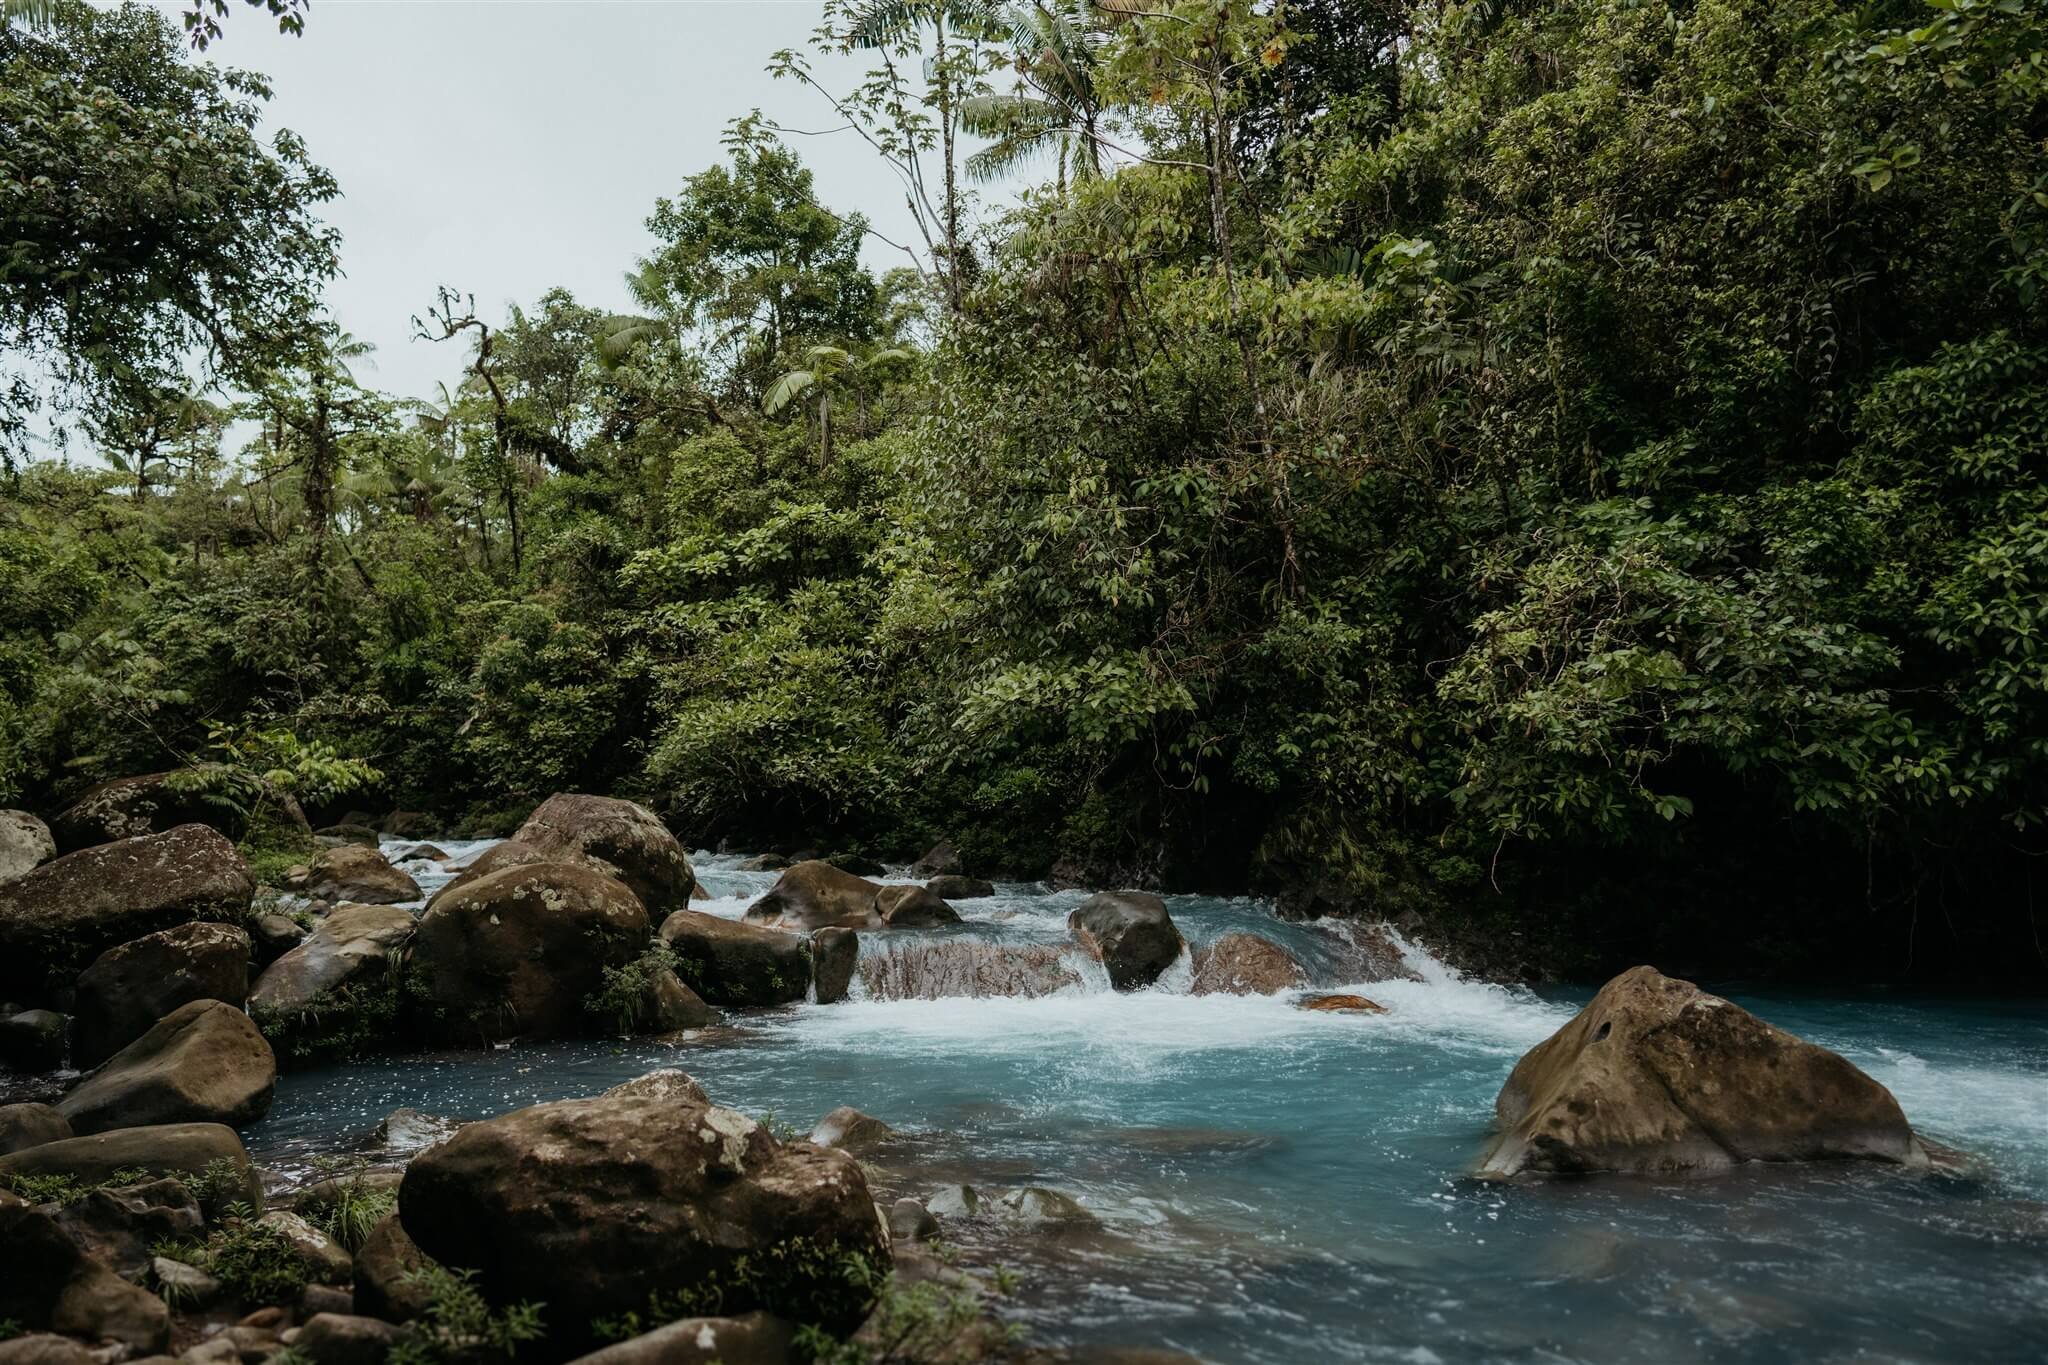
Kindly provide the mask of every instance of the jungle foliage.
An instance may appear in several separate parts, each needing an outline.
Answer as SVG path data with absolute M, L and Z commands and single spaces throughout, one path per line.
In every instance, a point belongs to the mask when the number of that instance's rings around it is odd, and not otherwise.
M 0 508 L 0 797 L 46 807 L 95 778 L 194 759 L 215 730 L 293 734 L 375 767 L 391 804 L 485 818 L 568 788 L 644 797 L 699 843 L 832 842 L 899 857 L 945 835 L 983 872 L 1280 893 L 1293 907 L 1404 913 L 1563 970 L 1649 955 L 1752 970 L 2039 974 L 2047 964 L 2032 898 L 2048 820 L 2048 14 L 2029 0 L 1134 1 L 959 4 L 832 4 L 815 45 L 873 54 L 865 85 L 829 91 L 802 49 L 775 55 L 775 70 L 826 99 L 901 182 L 923 242 L 862 244 L 866 221 L 818 203 L 803 163 L 760 115 L 734 121 L 726 159 L 653 205 L 629 317 L 552 292 L 499 322 L 451 288 L 422 310 L 421 333 L 465 349 L 464 382 L 426 403 L 358 386 L 348 339 L 313 314 L 334 250 L 312 210 L 334 188 L 294 140 L 253 141 L 254 82 L 193 64 L 169 24 L 134 6 L 0 31 L 0 317 L 6 357 L 59 391 L 17 390 L 0 423 L 68 403 L 101 459 L 17 461 Z M 163 251 L 136 267 L 70 224 L 77 195 L 107 214 L 143 212 Z M 231 407 L 165 382 L 169 358 L 197 343 L 239 395 Z M 1047 182 L 992 214 L 970 185 L 1035 166 Z M 197 188 L 153 200 L 170 156 Z M 146 192 L 108 197 L 77 166 Z

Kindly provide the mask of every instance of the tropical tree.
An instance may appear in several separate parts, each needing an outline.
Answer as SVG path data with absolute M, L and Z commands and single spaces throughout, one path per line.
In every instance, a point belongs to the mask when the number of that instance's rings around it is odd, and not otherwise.
M 816 345 L 805 352 L 805 367 L 787 372 L 775 381 L 763 399 L 763 412 L 772 416 L 809 390 L 816 389 L 821 469 L 831 464 L 833 431 L 831 417 L 834 394 L 843 387 L 850 387 L 888 367 L 913 361 L 914 353 L 902 347 L 882 348 L 862 356 L 838 346 Z
M 1085 0 L 1043 0 L 1008 7 L 1000 17 L 1011 32 L 1018 89 L 1008 94 L 977 95 L 960 102 L 961 125 L 968 131 L 994 140 L 992 145 L 970 155 L 964 164 L 969 177 L 982 182 L 995 179 L 1036 157 L 1052 152 L 1057 158 L 1056 185 L 1064 190 L 1070 168 L 1076 180 L 1099 178 L 1103 171 L 1104 129 L 1108 113 L 1096 84 L 1097 63 L 1106 36 L 1091 17 Z

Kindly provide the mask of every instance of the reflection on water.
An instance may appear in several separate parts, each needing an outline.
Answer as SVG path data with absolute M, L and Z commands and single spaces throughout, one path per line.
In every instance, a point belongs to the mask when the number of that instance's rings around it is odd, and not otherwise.
M 1493 1098 L 1512 1063 L 1584 1000 L 1468 983 L 1418 954 L 1419 980 L 1356 984 L 1389 1010 L 1376 1017 L 1308 1014 L 1283 997 L 1195 997 L 1163 989 L 1120 996 L 1085 978 L 1038 997 L 879 998 L 758 1013 L 681 1045 L 569 1043 L 385 1061 L 284 1077 L 272 1115 L 248 1134 L 259 1159 L 285 1169 L 361 1141 L 395 1108 L 466 1118 L 602 1089 L 656 1067 L 682 1066 L 722 1102 L 800 1126 L 850 1103 L 907 1132 L 873 1162 L 879 1192 L 925 1194 L 945 1184 L 1043 1185 L 1073 1194 L 1100 1219 L 1093 1227 L 1033 1231 L 991 1219 L 948 1226 L 971 1260 L 1009 1265 L 1025 1275 L 1010 1309 L 1042 1341 L 1173 1345 L 1216 1361 L 1996 1361 L 2048 1359 L 2048 1024 L 2039 1005 L 1733 993 L 1769 1019 L 1843 1052 L 1891 1087 L 1924 1133 L 1984 1157 L 1987 1176 L 1926 1178 L 1866 1165 L 1743 1170 L 1717 1179 L 1658 1182 L 1606 1179 L 1495 1189 L 1461 1179 L 1484 1141 Z M 993 899 L 959 902 L 968 925 L 914 937 L 959 963 L 1058 948 L 1079 893 L 1010 886 Z M 1346 985 L 1359 956 L 1342 928 L 1279 923 L 1255 902 L 1175 897 L 1172 912 L 1196 943 L 1247 928 L 1281 941 L 1310 966 L 1319 989 Z M 731 871 L 736 858 L 698 857 L 710 912 L 736 916 L 775 876 Z M 904 950 L 865 934 L 865 967 Z

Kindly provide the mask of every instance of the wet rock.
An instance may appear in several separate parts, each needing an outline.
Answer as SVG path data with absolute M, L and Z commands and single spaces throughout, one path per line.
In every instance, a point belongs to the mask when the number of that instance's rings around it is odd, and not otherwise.
M 581 1357 L 573 1365 L 789 1365 L 801 1358 L 795 1352 L 795 1331 L 788 1323 L 763 1311 L 736 1317 L 683 1319 Z
M 539 1105 L 473 1124 L 411 1163 L 400 1193 L 403 1226 L 423 1252 L 451 1266 L 475 1268 L 485 1294 L 494 1302 L 545 1301 L 556 1348 L 586 1341 L 591 1320 L 645 1307 L 651 1296 L 707 1282 L 729 1284 L 727 1303 L 733 1310 L 799 1310 L 828 1329 L 849 1330 L 866 1315 L 872 1296 L 842 1275 L 843 1258 L 858 1255 L 886 1269 L 888 1240 L 857 1162 L 849 1156 L 803 1143 L 781 1144 L 754 1120 L 682 1098 L 596 1098 Z M 770 1247 L 802 1247 L 801 1254 L 761 1260 Z M 773 1271 L 736 1275 L 741 1260 Z
M 292 1342 L 292 1352 L 315 1365 L 381 1365 L 402 1334 L 399 1327 L 374 1317 L 323 1312 L 312 1316 L 298 1331 Z
M 791 866 L 791 860 L 783 855 L 774 853 L 766 853 L 746 859 L 737 865 L 737 870 L 743 872 L 781 871 Z
M 278 1072 L 271 1049 L 247 1014 L 216 1000 L 201 1000 L 179 1007 L 122 1050 L 55 1105 L 78 1133 L 92 1133 L 143 1125 L 215 1122 L 239 1125 L 259 1119 L 269 1108 Z
M 877 877 L 885 874 L 886 869 L 879 860 L 863 854 L 841 852 L 828 855 L 821 860 L 834 867 L 860 877 Z
M 593 1024 L 583 1002 L 602 988 L 604 969 L 623 967 L 643 953 L 650 933 L 646 912 L 627 885 L 584 864 L 548 863 L 505 868 L 438 897 L 419 921 L 410 961 L 424 996 L 439 1013 L 431 1028 L 445 1039 L 479 1042 L 515 1036 L 552 1037 L 588 1032 Z
M 1231 933 L 1194 952 L 1193 994 L 1273 994 L 1307 984 L 1307 974 L 1299 962 L 1283 948 L 1269 940 L 1249 933 Z
M 253 947 L 249 934 L 239 927 L 215 922 L 196 922 L 165 929 L 106 951 L 80 974 L 76 989 L 72 1041 L 74 1066 L 93 1068 L 147 1032 L 160 1019 L 194 1001 L 215 1000 L 240 1008 L 248 995 L 248 969 Z
M 450 855 L 434 844 L 421 842 L 397 846 L 387 852 L 387 857 L 395 864 L 417 861 L 426 861 L 444 863 L 449 859 Z
M 892 1239 L 895 1243 L 913 1243 L 930 1241 L 941 1233 L 940 1220 L 920 1201 L 911 1197 L 903 1197 L 895 1201 L 890 1208 L 888 1218 Z
M 329 1284 L 347 1283 L 352 1275 L 353 1259 L 347 1251 L 297 1213 L 279 1210 L 261 1215 L 255 1226 L 268 1229 L 279 1238 L 286 1251 L 312 1281 Z
M 820 860 L 799 862 L 782 873 L 773 887 L 745 911 L 747 921 L 793 930 L 810 930 L 830 926 L 859 929 L 882 927 L 883 920 L 875 902 L 881 886 Z
M 1332 1012 L 1370 1014 L 1385 1013 L 1384 1007 L 1365 997 L 1354 994 L 1319 994 L 1305 997 L 1297 1002 L 1299 1008 L 1317 1012 Z
M 84 1252 L 126 1279 L 139 1282 L 150 1265 L 152 1247 L 163 1242 L 201 1236 L 204 1220 L 199 1203 L 181 1181 L 161 1178 L 123 1187 L 95 1189 L 61 1209 L 56 1216 L 58 1224 Z
M 948 902 L 966 899 L 986 898 L 994 894 L 995 889 L 992 883 L 986 880 L 957 874 L 947 874 L 929 878 L 925 888 L 934 895 Z
M 408 1237 L 396 1213 L 379 1221 L 355 1256 L 353 1267 L 356 1311 L 391 1322 L 407 1323 L 423 1316 L 431 1303 L 431 1294 L 415 1275 L 431 1262 Z
M 1025 1187 L 1001 1192 L 995 1199 L 995 1206 L 1006 1216 L 1023 1222 L 1078 1225 L 1098 1223 L 1097 1217 L 1069 1195 L 1042 1187 Z
M 411 911 L 392 905 L 350 904 L 335 908 L 303 941 L 268 966 L 258 978 L 249 998 L 249 1010 L 283 1052 L 294 1057 L 317 1055 L 391 1021 L 372 1016 L 392 1010 L 392 1001 L 378 993 L 416 927 Z
M 515 839 L 507 839 L 484 850 L 460 870 L 454 879 L 443 886 L 429 903 L 429 909 L 443 897 L 486 876 L 510 868 L 565 861 L 551 857 L 538 848 Z
M 96 1341 L 113 1340 L 143 1354 L 164 1349 L 169 1339 L 169 1315 L 163 1302 L 154 1294 L 127 1283 L 82 1251 L 49 1213 L 17 1200 L 0 1200 L 0 1321 L 11 1321 L 27 1331 L 49 1331 Z
M 50 830 L 41 820 L 27 812 L 16 810 L 0 810 L 0 882 L 18 878 L 56 856 L 56 846 Z
M 887 942 L 885 952 L 862 957 L 857 965 L 869 997 L 877 999 L 1002 998 L 1037 998 L 1080 984 L 1080 975 L 1066 959 L 1073 950 L 1047 944 L 994 943 L 962 939 L 928 940 L 901 937 Z
M 1481 1164 L 1480 1175 L 1499 1178 L 1526 1173 L 1657 1172 L 1724 1169 L 1741 1162 L 1861 1158 L 1925 1167 L 1928 1158 L 1891 1093 L 1839 1055 L 1776 1028 L 1731 1003 L 1648 967 L 1637 967 L 1611 980 L 1572 1021 L 1520 1059 L 1495 1103 L 1503 1132 Z
M 957 851 L 950 841 L 941 840 L 931 848 L 910 867 L 911 876 L 927 879 L 964 873 L 965 869 Z
M 374 845 L 346 844 L 324 850 L 311 862 L 302 893 L 313 898 L 341 902 L 391 905 L 419 901 L 424 894 L 411 876 L 389 863 Z
M 347 844 L 361 845 L 375 849 L 379 843 L 378 832 L 366 825 L 342 823 L 313 830 L 314 838 L 332 847 Z
M 194 824 L 212 828 L 232 843 L 248 832 L 248 819 L 238 807 L 210 799 L 206 789 L 175 790 L 169 780 L 192 770 L 123 777 L 94 787 L 50 823 L 59 849 L 67 853 L 119 840 L 164 833 L 183 825 Z M 280 788 L 245 772 L 238 779 L 255 782 L 262 789 L 262 818 L 309 838 L 311 828 L 296 801 Z M 219 765 L 198 765 L 203 769 L 225 776 L 230 771 Z
M 210 1337 L 196 1344 L 176 1358 L 182 1365 L 244 1365 L 244 1356 L 239 1344 L 232 1338 L 223 1334 Z
M 693 902 L 715 899 L 701 881 L 693 881 L 690 891 L 689 900 Z
M 1177 961 L 1185 945 L 1161 898 L 1141 891 L 1101 892 L 1087 899 L 1069 915 L 1069 926 L 1085 951 L 1102 961 L 1115 988 L 1124 991 L 1144 989 Z
M 290 917 L 275 912 L 255 917 L 250 926 L 249 931 L 255 947 L 257 960 L 265 964 L 272 962 L 302 942 L 308 934 L 308 930 Z
M 850 1106 L 841 1106 L 821 1119 L 810 1135 L 809 1141 L 819 1146 L 841 1150 L 859 1155 L 872 1151 L 896 1136 L 895 1130 L 885 1123 Z
M 254 888 L 246 866 L 234 847 L 215 830 L 189 823 L 164 833 L 93 847 L 58 858 L 17 879 L 0 884 L 0 994 L 70 985 L 81 968 L 107 949 L 181 923 L 209 920 L 234 923 L 245 919 Z
M 224 1292 L 221 1282 L 204 1271 L 178 1260 L 157 1256 L 150 1261 L 150 1273 L 166 1302 L 182 1309 L 204 1307 L 218 1301 Z
M 0 1175 L 67 1175 L 82 1184 L 103 1184 L 118 1171 L 137 1171 L 179 1179 L 198 1195 L 210 1214 L 232 1201 L 262 1209 L 263 1187 L 235 1130 L 219 1123 L 178 1123 L 123 1129 L 53 1141 L 0 1157 Z
M 68 1121 L 53 1107 L 40 1103 L 21 1103 L 0 1106 L 0 1156 L 72 1137 L 74 1133 Z
M 809 940 L 812 965 L 815 1001 L 820 1004 L 837 1003 L 845 998 L 859 962 L 858 935 L 852 930 L 834 925 L 812 932 Z
M 555 861 L 584 861 L 623 881 L 642 902 L 653 918 L 686 907 L 695 877 L 684 849 L 662 821 L 646 808 L 630 801 L 582 794 L 557 794 L 541 804 L 513 837 Z
M 885 927 L 893 929 L 925 928 L 960 923 L 960 916 L 945 901 L 924 887 L 909 885 L 891 885 L 878 889 L 875 904 Z
M 0 1018 L 0 1065 L 21 1072 L 38 1072 L 54 1070 L 63 1065 L 69 1022 L 67 1016 L 51 1010 L 35 1009 Z
M 395 838 L 418 839 L 440 833 L 442 822 L 429 812 L 394 810 L 379 820 L 371 822 L 381 834 Z
M 32 1333 L 0 1342 L 0 1365 L 103 1365 L 101 1356 L 71 1338 L 48 1333 Z
M 659 934 L 677 952 L 679 977 L 713 1005 L 735 1007 L 780 1005 L 805 1000 L 811 981 L 810 946 L 804 938 L 782 930 L 728 920 L 699 912 L 685 910 L 672 913 L 663 923 Z
M 666 1034 L 707 1027 L 720 1022 L 723 1017 L 672 972 L 663 971 L 650 977 L 638 1022 L 641 1031 L 656 1034 Z
M 709 1105 L 710 1099 L 697 1081 L 685 1072 L 673 1069 L 655 1071 L 603 1091 L 602 1098 L 637 1098 L 667 1100 L 683 1100 L 694 1104 Z
M 405 1154 L 415 1152 L 451 1136 L 461 1126 L 458 1122 L 424 1113 L 411 1107 L 401 1107 L 380 1121 L 373 1134 L 373 1143 L 391 1152 Z
M 974 1217 L 980 1213 L 983 1201 L 981 1194 L 975 1187 L 963 1184 L 945 1187 L 935 1192 L 924 1202 L 929 1212 L 938 1218 L 945 1219 Z

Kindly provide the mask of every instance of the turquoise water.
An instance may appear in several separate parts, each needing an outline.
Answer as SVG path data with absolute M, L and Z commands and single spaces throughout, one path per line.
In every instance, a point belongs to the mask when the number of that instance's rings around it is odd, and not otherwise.
M 1724 992 L 1773 1021 L 1839 1050 L 1891 1087 L 1923 1133 L 1981 1157 L 1984 1175 L 1928 1178 L 1865 1165 L 1753 1170 L 1696 1181 L 1597 1180 L 1499 1188 L 1463 1179 L 1485 1141 L 1492 1100 L 1514 1060 L 1573 1014 L 1585 993 L 1540 994 L 1464 982 L 1417 952 L 1420 979 L 1360 986 L 1389 1012 L 1369 1017 L 1305 1013 L 1284 997 L 1189 996 L 1174 986 L 1119 996 L 1087 976 L 1045 998 L 865 999 L 756 1014 L 683 1045 L 547 1044 L 482 1054 L 389 1060 L 285 1077 L 271 1115 L 248 1134 L 258 1158 L 285 1170 L 365 1142 L 380 1118 L 400 1105 L 459 1119 L 597 1091 L 657 1066 L 688 1069 L 723 1104 L 804 1127 L 842 1103 L 881 1117 L 909 1135 L 875 1164 L 881 1192 L 925 1194 L 947 1183 L 1050 1186 L 1075 1196 L 1101 1220 L 1094 1228 L 1048 1232 L 988 1221 L 949 1225 L 970 1264 L 1008 1265 L 1023 1283 L 1004 1307 L 1038 1342 L 1171 1345 L 1215 1361 L 1639 1361 L 1672 1362 L 2025 1361 L 2048 1360 L 2048 1012 L 2030 1003 Z M 1342 930 L 1277 923 L 1256 903 L 1177 897 L 1172 911 L 1193 941 L 1244 928 L 1286 941 L 1333 988 L 1356 959 Z M 998 956 L 1010 945 L 1059 943 L 1076 894 L 1008 886 L 997 899 L 960 903 L 971 924 L 942 935 Z M 774 876 L 731 872 L 734 859 L 699 857 L 714 913 L 737 914 Z

